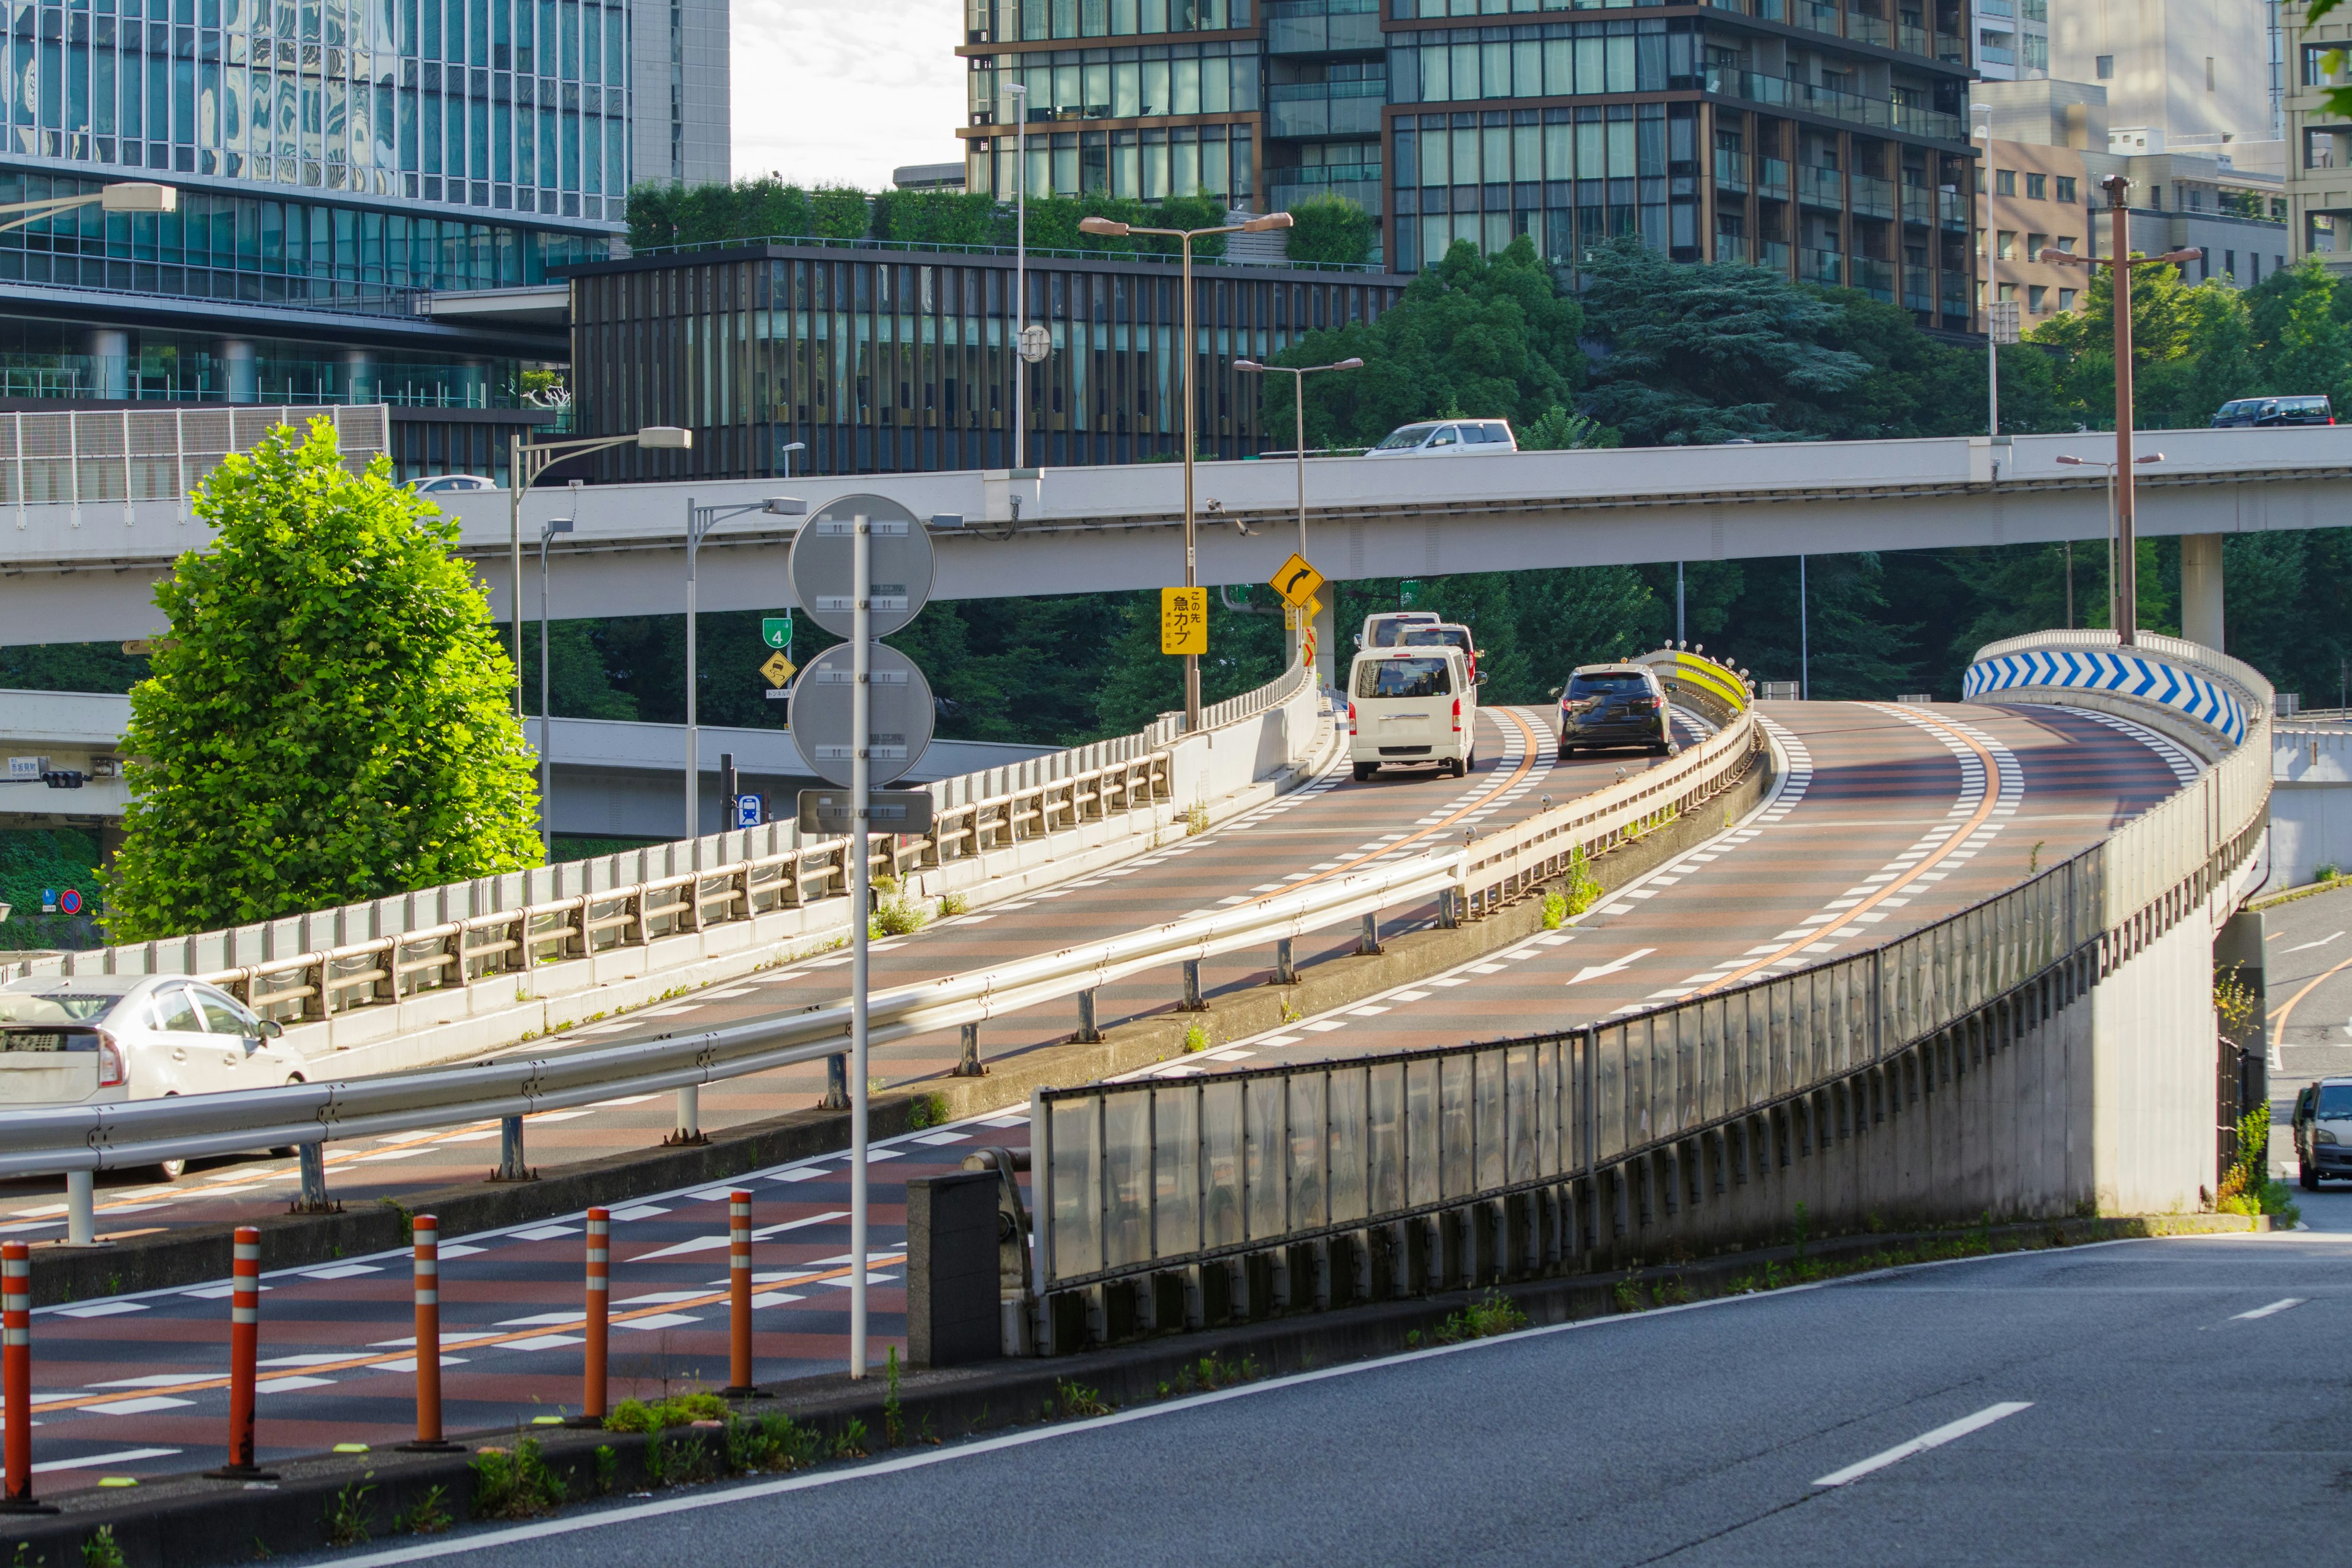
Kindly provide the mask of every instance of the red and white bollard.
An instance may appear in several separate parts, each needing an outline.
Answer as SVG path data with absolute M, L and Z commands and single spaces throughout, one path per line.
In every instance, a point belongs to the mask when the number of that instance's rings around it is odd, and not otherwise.
M 752 1283 L 751 1194 L 738 1190 L 730 1193 L 730 1381 L 724 1395 L 730 1398 L 755 1398 L 752 1342 Z
M 5 1496 L 0 1496 L 0 1513 L 55 1513 L 57 1509 L 34 1501 L 31 1479 L 30 1400 L 31 1394 L 29 1246 L 20 1241 L 0 1242 L 0 1402 L 5 1402 L 5 1418 L 0 1420 L 5 1437 Z
M 437 1218 L 421 1214 L 413 1222 L 415 1287 L 416 1439 L 400 1447 L 408 1451 L 451 1451 L 463 1447 L 444 1441 L 442 1426 L 438 1287 Z
M 259 1242 L 257 1227 L 241 1226 L 235 1229 L 233 1240 L 231 1312 L 230 1424 L 227 1463 L 205 1474 L 217 1479 L 275 1479 L 275 1474 L 259 1469 L 256 1460 L 256 1388 L 258 1348 Z
M 610 1215 L 606 1208 L 592 1207 L 586 1210 L 583 1409 L 578 1424 L 600 1427 L 607 1413 L 610 1275 Z

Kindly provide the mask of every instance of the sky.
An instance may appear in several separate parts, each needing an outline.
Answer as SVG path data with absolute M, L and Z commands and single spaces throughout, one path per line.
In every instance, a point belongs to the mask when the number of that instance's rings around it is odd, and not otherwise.
M 952 53 L 962 34 L 962 0 L 732 0 L 732 170 L 739 178 L 773 172 L 800 184 L 847 184 L 871 190 L 887 188 L 897 165 L 961 162 L 961 150 L 951 132 L 966 121 L 964 62 Z

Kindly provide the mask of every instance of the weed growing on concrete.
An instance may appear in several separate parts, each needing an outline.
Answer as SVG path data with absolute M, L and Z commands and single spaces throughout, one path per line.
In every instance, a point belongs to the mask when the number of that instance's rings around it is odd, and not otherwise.
M 362 1479 L 341 1489 L 330 1501 L 325 1511 L 325 1525 L 330 1545 L 342 1547 L 364 1543 L 371 1539 L 370 1526 L 373 1515 L 371 1470 Z
M 1646 1304 L 1637 1288 L 1629 1280 L 1620 1280 L 1614 1288 L 1612 1293 L 1615 1303 L 1619 1310 L 1631 1313 L 1644 1310 Z
M 940 898 L 938 912 L 940 918 L 944 919 L 968 914 L 971 906 L 967 895 L 960 891 L 950 891 Z
M 1409 1350 L 1415 1350 L 1421 1347 L 1422 1336 L 1419 1330 L 1412 1330 L 1407 1332 L 1404 1339 L 1405 1347 Z
M 395 1510 L 391 1517 L 390 1527 L 393 1533 L 426 1535 L 438 1533 L 447 1529 L 452 1521 L 443 1486 L 435 1485 L 405 1510 Z
M 876 905 L 869 920 L 869 938 L 911 934 L 928 923 L 931 914 L 924 906 L 908 896 L 896 878 L 886 876 L 875 879 Z
M 276 1554 L 257 1533 L 254 1538 L 255 1560 L 260 1562 L 267 1562 L 274 1559 Z M 20 1559 L 17 1568 L 25 1568 Z M 45 1564 L 46 1556 L 40 1560 Z
M 1183 1051 L 1187 1054 L 1198 1053 L 1206 1050 L 1211 1043 L 1208 1029 L 1202 1024 L 1195 1023 L 1188 1026 L 1183 1039 Z
M 600 1445 L 593 1450 L 593 1483 L 596 1495 L 608 1497 L 615 1488 L 617 1476 L 617 1452 L 611 1445 Z
M 688 1425 L 698 1420 L 719 1420 L 729 1412 L 725 1402 L 718 1394 L 690 1393 L 669 1397 L 649 1404 L 635 1399 L 625 1399 L 608 1414 L 604 1424 L 606 1430 L 619 1432 L 656 1432 L 667 1427 Z
M 819 1436 L 814 1429 L 798 1425 L 787 1413 L 774 1412 L 761 1415 L 756 1422 L 731 1418 L 727 1431 L 730 1463 L 746 1469 L 788 1471 L 813 1467 L 823 1458 Z
M 885 1076 L 870 1076 L 866 1083 L 869 1095 L 881 1093 L 888 1088 L 888 1081 Z
M 941 1125 L 950 1119 L 950 1110 L 944 1096 L 934 1093 L 919 1095 L 911 1101 L 908 1110 L 908 1124 L 910 1129 L 919 1131 Z
M 380 1205 L 394 1214 L 399 1219 L 404 1241 L 413 1241 L 414 1212 L 393 1197 L 384 1196 L 378 1199 Z
M 1057 1399 L 1060 1414 L 1066 1416 L 1088 1417 L 1105 1415 L 1111 1413 L 1111 1407 L 1101 1400 L 1096 1392 L 1067 1379 L 1058 1380 L 1056 1386 Z
M 2038 840 L 2032 846 L 2029 855 L 2029 875 L 2034 874 L 2038 869 L 2038 863 L 2040 855 L 2047 840 Z
M 867 1430 L 862 1421 L 851 1418 L 831 1444 L 830 1457 L 838 1459 L 867 1458 Z
M 115 1539 L 111 1526 L 101 1526 L 81 1544 L 84 1568 L 125 1568 L 125 1555 Z
M 1182 1394 L 1209 1391 L 1256 1380 L 1263 1373 L 1253 1357 L 1245 1356 L 1237 1363 L 1211 1354 L 1180 1368 L 1173 1392 Z M 1091 1396 L 1091 1391 L 1077 1389 L 1078 1393 Z M 1065 1384 L 1065 1388 L 1076 1388 L 1075 1384 Z M 1106 1408 L 1091 1414 L 1105 1413 Z M 1169 1391 L 1163 1384 L 1163 1394 Z
M 1432 1336 L 1435 1343 L 1445 1344 L 1515 1331 L 1528 1326 L 1531 1320 L 1508 1298 L 1491 1287 L 1485 1296 L 1448 1317 Z
M 474 1478 L 471 1510 L 476 1517 L 521 1519 L 552 1512 L 566 1500 L 566 1485 L 546 1462 L 537 1438 L 524 1436 L 510 1451 L 492 1445 L 478 1449 L 471 1462 Z
M 2289 1229 L 2300 1221 L 2300 1207 L 2290 1198 L 2286 1185 L 2269 1176 L 2267 1152 L 2270 1131 L 2270 1107 L 2265 1103 L 2255 1107 L 2240 1119 L 2237 1127 L 2238 1156 L 2222 1178 L 2214 1204 L 2215 1212 L 2270 1215 Z
M 899 1389 L 900 1376 L 898 1352 L 894 1344 L 888 1350 L 887 1363 L 887 1392 L 883 1406 L 884 1439 L 887 1446 L 895 1447 L 902 1445 L 904 1436 L 903 1410 Z
M 1204 801 L 1197 801 L 1185 809 L 1183 816 L 1187 837 L 1205 834 L 1210 828 L 1209 810 Z
M 1568 900 L 1562 892 L 1552 891 L 1545 894 L 1542 904 L 1542 917 L 1543 928 L 1548 931 L 1559 930 L 1568 917 Z
M 1793 1229 L 1793 1241 L 1796 1257 L 1800 1259 L 1804 1258 L 1811 1230 L 1811 1220 L 1807 1205 L 1800 1201 L 1794 1206 Z
M 1591 872 L 1589 856 L 1582 847 L 1572 849 L 1562 895 L 1564 899 L 1566 917 L 1580 916 L 1593 907 L 1605 894 L 1605 890 Z
M 1302 1019 L 1304 1015 L 1291 1001 L 1286 999 L 1281 1005 L 1279 1013 L 1279 1022 L 1286 1026 L 1296 1023 Z
M 1662 1306 L 1684 1303 L 1694 1299 L 1693 1294 L 1686 1283 L 1678 1277 L 1656 1282 L 1652 1287 L 1651 1295 L 1654 1305 Z
M 47 1560 L 46 1553 L 37 1558 L 31 1555 L 29 1542 L 21 1542 L 17 1544 L 10 1568 L 46 1568 Z M 256 1544 L 263 1557 L 268 1555 L 267 1549 L 257 1536 Z

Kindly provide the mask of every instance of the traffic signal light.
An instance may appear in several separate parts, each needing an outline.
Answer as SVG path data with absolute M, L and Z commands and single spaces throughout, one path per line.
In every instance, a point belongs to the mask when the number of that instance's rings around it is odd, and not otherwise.
M 45 784 L 51 789 L 68 789 L 77 790 L 84 787 L 85 774 L 78 770 L 54 770 L 43 773 L 41 776 Z

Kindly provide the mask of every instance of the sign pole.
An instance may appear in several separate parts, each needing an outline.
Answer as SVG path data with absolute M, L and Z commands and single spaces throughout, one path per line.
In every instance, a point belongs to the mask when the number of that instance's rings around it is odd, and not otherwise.
M 851 1181 L 851 1337 L 849 1377 L 862 1381 L 867 1370 L 868 1140 L 868 967 L 871 841 L 867 832 L 870 798 L 870 651 L 871 613 L 870 521 L 862 513 L 854 519 L 852 591 L 854 598 L 852 757 L 852 922 Z

